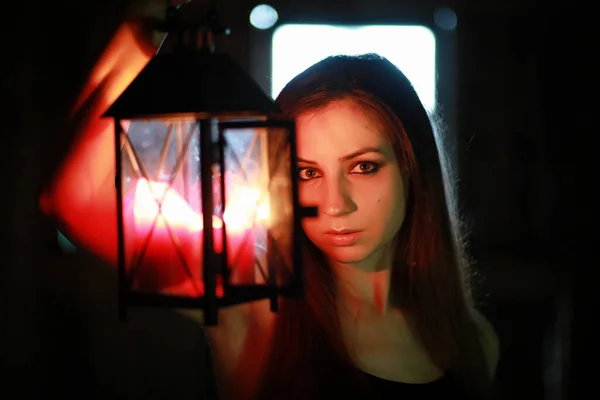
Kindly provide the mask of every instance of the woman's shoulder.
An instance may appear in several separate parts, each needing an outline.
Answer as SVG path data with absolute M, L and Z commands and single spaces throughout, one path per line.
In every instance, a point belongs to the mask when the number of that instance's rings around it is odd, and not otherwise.
M 494 377 L 500 354 L 500 343 L 494 327 L 481 311 L 474 309 L 473 315 L 475 323 L 478 329 L 484 352 L 490 373 L 490 376 Z

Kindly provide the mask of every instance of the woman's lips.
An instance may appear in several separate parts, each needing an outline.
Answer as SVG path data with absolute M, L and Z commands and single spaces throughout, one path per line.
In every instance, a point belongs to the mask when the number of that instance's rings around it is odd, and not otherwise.
M 362 231 L 344 230 L 330 230 L 325 233 L 326 240 L 331 244 L 335 246 L 350 246 L 354 244 L 360 237 Z

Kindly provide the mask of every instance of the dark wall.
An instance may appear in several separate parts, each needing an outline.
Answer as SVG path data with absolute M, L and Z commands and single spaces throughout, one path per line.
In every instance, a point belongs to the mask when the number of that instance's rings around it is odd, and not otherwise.
M 435 5 L 453 6 L 458 15 L 458 26 L 446 43 L 453 45 L 447 59 L 456 59 L 455 69 L 440 67 L 457 81 L 443 83 L 458 157 L 461 208 L 471 228 L 471 248 L 482 283 L 477 293 L 501 338 L 503 354 L 499 372 L 500 398 L 560 398 L 562 392 L 575 396 L 575 383 L 583 383 L 579 349 L 586 329 L 584 290 L 571 297 L 572 282 L 581 282 L 586 275 L 584 256 L 594 250 L 589 226 L 592 214 L 592 158 L 593 106 L 584 100 L 596 72 L 586 54 L 595 31 L 586 11 L 571 4 L 535 6 L 535 2 L 505 1 L 402 2 L 382 1 L 273 1 L 283 20 L 341 22 L 364 22 L 369 19 L 390 23 L 430 20 Z M 126 12 L 119 1 L 28 2 L 6 8 L 2 72 L 3 147 L 2 170 L 6 185 L 2 198 L 4 212 L 0 318 L 2 322 L 0 354 L 7 386 L 38 397 L 54 394 L 82 398 L 101 398 L 123 393 L 132 398 L 199 398 L 205 394 L 205 344 L 199 328 L 169 311 L 139 310 L 126 325 L 116 321 L 115 276 L 111 270 L 83 253 L 64 255 L 56 246 L 56 228 L 37 211 L 36 196 L 42 184 L 69 146 L 73 131 L 66 124 L 66 114 L 96 57 Z M 234 35 L 221 45 L 263 84 L 268 33 L 252 31 L 246 19 L 253 3 L 233 0 L 219 2 Z

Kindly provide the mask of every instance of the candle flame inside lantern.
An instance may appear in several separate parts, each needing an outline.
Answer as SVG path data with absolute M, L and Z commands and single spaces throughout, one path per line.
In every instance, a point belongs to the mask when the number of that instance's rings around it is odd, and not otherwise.
M 202 214 L 195 211 L 180 194 L 166 183 L 150 181 L 143 178 L 137 181 L 134 200 L 134 218 L 137 223 L 152 223 L 156 220 L 156 228 L 165 228 L 166 223 L 173 228 L 182 228 L 192 232 L 200 232 L 203 228 Z M 224 214 L 224 218 L 228 231 L 234 233 L 243 231 L 252 228 L 255 223 L 267 222 L 269 218 L 269 208 L 266 199 L 261 200 L 261 191 L 257 188 L 236 186 L 229 197 Z M 223 221 L 218 217 L 213 215 L 212 221 L 213 229 L 220 229 L 223 225 Z

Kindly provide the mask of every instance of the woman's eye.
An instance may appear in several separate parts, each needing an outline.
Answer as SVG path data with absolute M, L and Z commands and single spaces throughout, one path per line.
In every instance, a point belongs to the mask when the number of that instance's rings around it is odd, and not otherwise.
M 358 174 L 371 174 L 377 172 L 379 168 L 379 165 L 373 162 L 360 162 L 355 165 L 351 171 L 351 173 Z
M 299 178 L 302 180 L 310 180 L 316 178 L 320 176 L 317 170 L 313 168 L 301 168 L 299 172 Z

